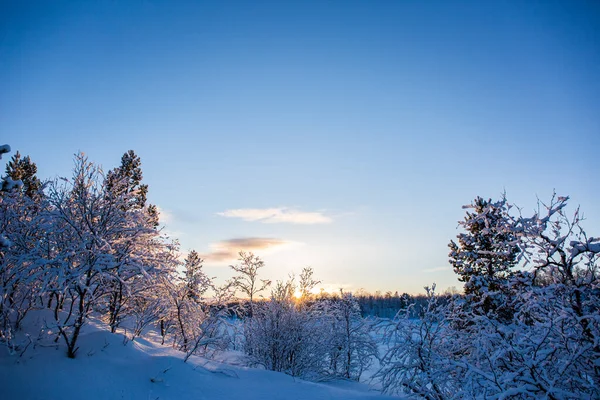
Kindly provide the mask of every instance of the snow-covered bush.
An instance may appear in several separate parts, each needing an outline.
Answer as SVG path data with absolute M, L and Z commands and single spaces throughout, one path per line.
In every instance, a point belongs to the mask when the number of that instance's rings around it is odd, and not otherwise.
M 332 376 L 355 380 L 359 380 L 364 370 L 368 368 L 377 356 L 377 344 L 371 335 L 373 330 L 373 322 L 362 317 L 358 302 L 351 293 L 341 293 L 340 297 L 335 297 L 314 303 L 311 312 L 314 316 L 318 316 L 321 326 L 323 338 L 327 349 L 327 360 L 328 364 L 327 373 Z
M 206 275 L 202 268 L 203 261 L 195 251 L 191 251 L 184 262 L 185 272 L 183 276 L 173 274 L 163 280 L 158 290 L 163 299 L 160 306 L 161 314 L 158 319 L 160 323 L 163 341 L 168 334 L 173 334 L 173 346 L 186 353 L 185 361 L 193 354 L 207 355 L 214 351 L 226 349 L 230 340 L 225 320 L 228 313 L 227 304 L 233 295 L 232 284 L 228 283 L 221 287 L 216 287 L 212 279 Z M 208 291 L 212 291 L 213 296 L 209 298 L 203 298 Z
M 296 288 L 293 277 L 286 282 L 277 282 L 272 291 L 270 300 L 255 303 L 253 315 L 244 320 L 244 348 L 250 365 L 259 365 L 267 369 L 312 379 L 342 378 L 358 380 L 363 371 L 368 367 L 377 353 L 376 344 L 370 335 L 371 324 L 362 318 L 358 304 L 351 294 L 343 294 L 340 298 L 319 300 L 313 299 L 310 291 L 319 282 L 312 279 L 312 269 L 306 268 L 300 276 L 299 298 L 294 298 Z
M 321 374 L 325 366 L 323 340 L 321 325 L 306 308 L 299 309 L 296 305 L 293 298 L 295 290 L 293 280 L 286 282 L 277 282 L 271 293 L 271 300 L 255 303 L 252 316 L 245 319 L 244 324 L 244 350 L 248 357 L 249 365 L 259 365 L 270 370 L 288 373 L 293 376 L 315 377 Z
M 510 293 L 499 305 L 513 311 L 499 319 L 496 308 L 482 309 L 469 293 L 465 296 L 456 296 L 444 303 L 431 294 L 428 306 L 419 320 L 399 319 L 389 326 L 388 337 L 389 349 L 382 361 L 382 367 L 378 375 L 386 392 L 405 393 L 430 399 L 467 398 L 521 398 L 580 399 L 600 398 L 600 289 L 598 276 L 600 239 L 587 236 L 580 223 L 581 219 L 578 209 L 570 219 L 564 212 L 568 198 L 554 197 L 549 205 L 540 205 L 540 211 L 531 217 L 513 216 L 509 218 L 511 234 L 506 237 L 513 243 L 518 240 L 524 259 L 523 270 L 511 272 L 504 282 L 494 282 L 499 286 L 495 292 Z M 492 244 L 493 248 L 501 248 L 509 244 Z
M 36 279 L 36 272 L 39 268 L 40 264 L 35 252 L 39 240 L 44 234 L 44 222 L 41 212 L 46 204 L 42 202 L 35 202 L 23 193 L 19 191 L 11 191 L 7 192 L 0 192 L 0 227 L 7 246 L 3 246 L 0 253 L 0 331 L 10 328 L 18 330 L 21 322 L 25 317 L 28 311 L 34 307 L 39 284 Z
M 453 363 L 453 351 L 463 344 L 462 339 L 457 343 L 455 333 L 452 328 L 451 304 L 440 301 L 440 297 L 436 294 L 435 285 L 431 288 L 426 288 L 427 296 L 426 306 L 419 318 L 413 319 L 409 309 L 402 311 L 393 321 L 382 321 L 381 327 L 388 349 L 380 361 L 381 367 L 375 377 L 381 381 L 383 392 L 395 394 L 403 393 L 429 399 L 440 400 L 450 398 L 461 389 L 461 377 L 465 375 L 463 369 Z
M 39 193 L 41 184 L 35 175 L 37 168 L 27 156 L 22 160 L 18 151 L 6 167 L 6 175 L 1 179 L 0 200 L 0 341 L 10 347 L 18 346 L 13 340 L 14 333 L 20 329 L 22 322 L 26 316 L 40 301 L 39 296 L 39 283 L 36 278 L 36 272 L 40 265 L 35 250 L 39 241 L 45 235 L 44 213 L 47 207 L 47 202 Z M 0 154 L 10 152 L 10 145 L 0 146 Z

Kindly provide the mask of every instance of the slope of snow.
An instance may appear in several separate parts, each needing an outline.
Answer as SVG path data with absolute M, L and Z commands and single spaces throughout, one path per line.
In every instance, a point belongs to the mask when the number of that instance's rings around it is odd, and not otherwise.
M 246 400 L 273 399 L 390 399 L 371 389 L 367 385 L 351 382 L 316 383 L 304 381 L 281 373 L 243 367 L 193 356 L 184 364 L 182 353 L 145 338 L 125 342 L 123 334 L 113 334 L 101 328 L 90 327 L 81 338 L 76 359 L 68 359 L 63 344 L 31 347 L 21 356 L 10 355 L 3 348 L 0 357 L 0 398 L 4 400 L 17 399 L 23 400 L 84 399 L 182 399 L 242 399 Z M 235 354 L 225 354 L 225 358 L 234 359 Z

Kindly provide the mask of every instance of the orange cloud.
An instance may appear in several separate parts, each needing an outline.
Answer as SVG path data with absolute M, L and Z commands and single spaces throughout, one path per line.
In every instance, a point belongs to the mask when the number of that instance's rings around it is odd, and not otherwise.
M 253 252 L 264 250 L 269 250 L 280 249 L 280 248 L 293 243 L 282 239 L 250 237 L 248 238 L 235 238 L 221 241 L 211 245 L 212 251 L 201 255 L 204 260 L 208 262 L 214 262 L 219 263 L 236 260 L 240 251 Z

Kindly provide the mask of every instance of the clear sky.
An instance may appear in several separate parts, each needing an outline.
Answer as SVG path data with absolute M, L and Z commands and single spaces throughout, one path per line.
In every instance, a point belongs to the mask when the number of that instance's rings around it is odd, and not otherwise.
M 165 229 L 180 240 L 184 252 L 193 248 L 205 255 L 208 272 L 222 280 L 230 276 L 231 254 L 241 248 L 254 251 L 266 260 L 265 277 L 280 279 L 311 265 L 324 287 L 421 293 L 423 286 L 436 282 L 441 289 L 459 284 L 447 260 L 448 241 L 456 236 L 463 205 L 478 196 L 498 198 L 505 189 L 509 199 L 532 211 L 537 197 L 549 199 L 553 190 L 572 197 L 571 210 L 579 203 L 586 216 L 587 233 L 600 235 L 600 4 L 596 1 L 297 1 L 96 1 L 4 1 L 0 1 L 0 140 L 36 161 L 41 179 L 70 175 L 73 154 L 81 150 L 106 169 L 117 166 L 123 153 L 132 148 L 142 158 L 144 179 L 150 188 L 149 199 L 163 210 Z

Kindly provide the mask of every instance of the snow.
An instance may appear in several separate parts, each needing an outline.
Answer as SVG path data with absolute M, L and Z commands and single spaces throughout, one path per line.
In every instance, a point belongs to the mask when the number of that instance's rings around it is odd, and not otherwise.
M 9 153 L 11 150 L 10 146 L 6 144 L 0 146 L 0 159 L 2 159 L 2 154 L 7 153 Z
M 15 188 L 18 188 L 23 187 L 23 182 L 20 180 L 13 180 L 10 176 L 6 176 L 8 177 L 3 178 L 5 182 L 5 186 L 6 190 L 11 190 Z
M 12 242 L 4 236 L 0 235 L 0 248 L 3 247 L 7 248 L 8 247 L 12 246 Z
M 586 242 L 572 241 L 570 242 L 571 250 L 571 257 L 575 257 L 582 253 L 584 253 L 587 251 L 596 254 L 600 253 L 600 239 L 591 237 Z
M 217 361 L 193 356 L 185 364 L 183 360 L 184 354 L 167 346 L 162 346 L 150 335 L 128 342 L 122 333 L 113 334 L 98 325 L 88 327 L 80 339 L 79 350 L 75 359 L 67 359 L 65 346 L 61 341 L 43 346 L 29 347 L 22 356 L 8 354 L 7 350 L 0 353 L 0 398 L 5 399 L 145 399 L 242 399 L 246 400 L 271 399 L 380 399 L 389 398 L 370 388 L 367 384 L 343 381 L 324 383 L 307 382 L 281 373 L 239 366 L 239 355 L 234 352 L 225 352 Z

